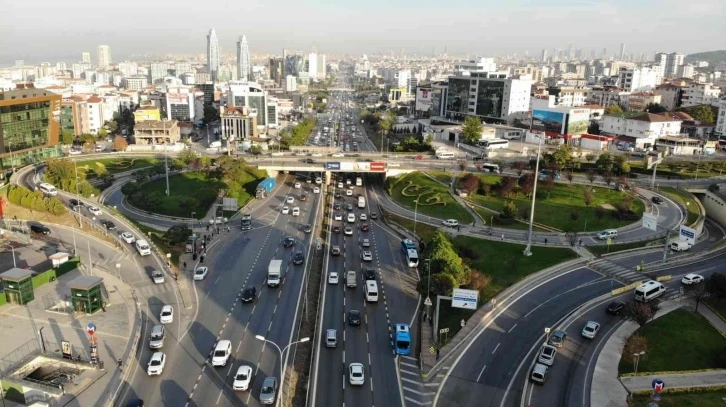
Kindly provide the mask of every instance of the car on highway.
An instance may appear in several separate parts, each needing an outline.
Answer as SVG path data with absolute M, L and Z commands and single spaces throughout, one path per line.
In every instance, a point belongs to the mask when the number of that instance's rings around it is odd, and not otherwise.
M 593 339 L 594 339 L 598 332 L 600 328 L 600 324 L 594 321 L 588 321 L 582 331 L 582 336 L 586 338 Z
M 353 211 L 353 205 L 349 203 L 349 204 L 346 205 L 346 211 L 350 212 Z
M 625 303 L 621 301 L 614 301 L 610 303 L 609 303 L 606 308 L 606 312 L 610 314 L 617 315 L 621 313 L 625 306 Z
M 363 239 L 361 243 L 361 246 L 364 247 L 370 247 L 370 243 L 369 239 Z
M 128 232 L 123 232 L 119 235 L 121 239 L 127 243 L 132 244 L 136 241 L 135 237 L 130 233 Z
M 370 226 L 368 225 L 370 224 L 364 223 L 361 226 L 361 230 L 365 232 L 365 231 L 369 231 Z
M 328 275 L 328 283 L 331 284 L 338 284 L 339 280 L 339 276 L 338 272 L 332 271 L 330 271 Z
M 339 203 L 335 203 L 334 206 L 334 210 L 340 210 L 342 209 L 342 205 Z
M 149 362 L 147 366 L 147 373 L 149 376 L 162 374 L 165 364 L 165 359 L 166 361 L 165 355 L 162 351 L 153 353 Z
M 347 222 L 350 223 L 354 223 L 356 220 L 355 214 L 353 213 L 348 213 L 347 218 Z
M 342 188 L 340 189 L 344 188 L 344 186 L 343 182 L 339 181 L 337 184 L 337 188 Z
M 549 345 L 543 345 L 539 353 L 538 358 L 538 362 L 544 364 L 548 366 L 552 366 L 554 362 L 555 358 L 557 354 L 557 348 L 553 346 Z
M 690 273 L 686 275 L 681 279 L 681 283 L 685 285 L 691 285 L 700 283 L 704 281 L 704 277 L 698 274 L 692 273 Z
M 549 344 L 558 348 L 563 346 L 567 338 L 567 334 L 563 331 L 559 330 L 555 330 L 550 336 L 548 343 Z
M 252 380 L 252 376 L 253 372 L 252 367 L 248 365 L 243 365 L 238 368 L 236 374 L 234 375 L 234 379 L 232 387 L 234 391 L 245 391 L 249 390 L 250 384 Z
M 313 189 L 313 193 L 315 194 L 319 194 L 320 192 L 320 188 L 318 187 L 314 187 Z
M 196 269 L 194 275 L 194 280 L 196 281 L 200 281 L 204 279 L 207 276 L 208 272 L 208 268 L 204 266 L 203 266 Z
M 443 225 L 449 227 L 456 227 L 459 225 L 458 220 L 454 219 L 447 219 L 442 222 Z
M 270 376 L 265 378 L 261 387 L 259 399 L 260 404 L 270 405 L 275 403 L 277 392 L 278 385 L 275 377 Z
M 375 220 L 378 219 L 378 214 L 375 212 L 371 212 L 370 215 L 371 220 Z
M 335 153 L 331 155 L 331 157 L 338 158 L 345 157 L 345 154 L 341 153 Z
M 103 226 L 107 229 L 105 230 L 114 230 L 116 229 L 116 225 L 111 221 L 105 220 L 101 220 L 100 222 L 102 226 Z
M 540 363 L 536 363 L 532 370 L 530 376 L 530 380 L 536 383 L 543 384 L 546 380 L 548 368 L 546 365 Z
M 287 196 L 286 203 L 289 204 L 293 204 L 295 200 L 294 197 L 290 196 L 288 198 Z
M 302 194 L 299 196 L 299 200 L 302 201 L 307 201 L 307 196 L 306 194 Z
M 299 189 L 301 188 L 301 183 L 299 182 L 295 182 L 294 184 L 294 188 Z
M 34 233 L 38 234 L 47 235 L 51 233 L 51 231 L 48 227 L 41 224 L 34 224 L 30 226 L 30 230 Z
M 360 311 L 356 310 L 349 310 L 348 315 L 348 321 L 349 325 L 354 326 L 359 326 L 361 323 L 361 315 Z
M 351 363 L 349 366 L 349 383 L 352 385 L 358 385 L 360 386 L 364 385 L 365 381 L 364 369 L 363 364 L 359 363 Z
M 226 366 L 232 351 L 231 350 L 231 340 L 219 340 L 216 345 L 212 355 L 212 366 Z
M 299 251 L 295 253 L 293 257 L 293 264 L 296 265 L 300 265 L 304 263 L 304 254 L 300 251 Z
M 312 232 L 312 226 L 308 224 L 304 225 L 303 224 L 303 229 L 304 233 L 308 234 Z
M 362 221 L 367 221 L 367 219 L 368 219 L 366 214 L 365 213 L 361 213 L 359 216 L 359 220 Z
M 352 227 L 345 227 L 344 230 L 344 235 L 348 236 L 352 236 L 353 235 L 353 231 Z
M 651 201 L 655 204 L 662 204 L 664 201 L 661 197 L 657 196 L 653 196 L 651 199 Z
M 295 244 L 295 240 L 293 237 L 289 236 L 286 236 L 283 241 L 283 245 L 285 248 L 289 248 L 294 246 Z
M 166 281 L 162 272 L 158 270 L 153 270 L 151 274 L 153 282 L 156 284 L 162 284 Z
M 342 213 L 335 213 L 334 216 L 334 220 L 338 221 L 342 221 L 343 215 L 342 217 Z
M 336 199 L 338 199 L 342 198 L 342 196 L 340 192 L 336 192 L 334 196 L 335 196 Z
M 83 208 L 85 205 L 82 201 L 75 199 L 70 199 L 69 202 L 70 207 L 74 209 L 79 208 Z
M 347 189 L 346 192 L 346 196 L 351 196 L 353 195 L 353 191 L 351 189 Z
M 298 207 L 294 207 L 292 210 L 292 216 L 299 216 L 300 214 L 300 208 Z
M 371 262 L 373 259 L 372 252 L 370 251 L 363 251 L 361 256 L 363 261 L 367 262 Z
M 242 296 L 242 302 L 251 302 L 255 300 L 256 294 L 256 287 L 247 287 L 249 288 L 245 288 L 245 289 Z
M 334 225 L 332 229 L 333 233 L 340 233 L 341 229 L 341 227 L 337 225 Z
M 160 318 L 159 318 L 161 323 L 164 324 L 172 323 L 173 321 L 173 307 L 170 305 L 166 305 L 162 307 L 160 314 Z
M 103 213 L 98 207 L 94 206 L 90 206 L 87 211 L 96 216 L 101 216 Z
M 291 209 L 287 206 L 283 206 L 282 210 L 282 214 L 286 214 L 285 215 L 289 214 L 290 210 Z
M 331 255 L 335 256 L 339 256 L 341 253 L 341 251 L 340 246 L 336 245 L 333 245 L 331 249 Z
M 367 280 L 376 280 L 375 270 L 371 268 L 366 268 L 363 273 L 364 275 L 364 279 Z

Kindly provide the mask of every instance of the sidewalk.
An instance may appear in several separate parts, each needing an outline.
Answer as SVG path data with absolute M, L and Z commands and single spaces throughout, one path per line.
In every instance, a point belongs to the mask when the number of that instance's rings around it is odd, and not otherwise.
M 653 379 L 658 378 L 664 381 L 668 388 L 710 386 L 715 385 L 726 385 L 726 370 L 680 374 L 662 374 L 619 378 L 618 368 L 625 339 L 634 333 L 638 328 L 637 324 L 631 321 L 625 321 L 607 340 L 601 352 L 598 356 L 592 379 L 590 394 L 592 407 L 627 407 L 626 399 L 629 391 L 650 390 Z M 726 334 L 726 323 L 701 303 L 698 308 L 698 312 L 708 319 L 722 334 Z M 662 303 L 661 308 L 655 316 L 657 318 L 683 306 L 694 306 L 693 301 L 683 300 L 670 300 Z

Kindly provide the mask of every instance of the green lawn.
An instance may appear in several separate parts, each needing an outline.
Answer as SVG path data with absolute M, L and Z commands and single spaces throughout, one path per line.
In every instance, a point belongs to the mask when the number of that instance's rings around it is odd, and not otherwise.
M 148 208 L 132 200 L 132 204 L 159 214 L 170 216 L 191 217 L 191 212 L 195 212 L 196 218 L 200 219 L 204 217 L 217 196 L 219 190 L 227 187 L 222 181 L 210 178 L 207 172 L 187 172 L 169 177 L 170 196 L 165 195 L 166 183 L 165 177 L 143 184 L 141 191 L 144 195 L 155 193 L 161 196 L 161 201 L 152 208 Z
M 726 341 L 719 332 L 715 330 L 703 316 L 688 309 L 680 308 L 669 313 L 639 328 L 637 332 L 648 339 L 648 349 L 646 355 L 640 359 L 638 372 L 679 371 L 718 368 L 725 368 L 717 360 L 723 360 L 723 352 Z M 632 358 L 621 358 L 618 369 L 620 374 L 633 372 Z
M 710 298 L 706 300 L 709 306 L 719 314 L 722 318 L 726 318 L 726 299 Z
M 439 335 L 439 346 L 443 346 L 455 336 L 461 329 L 461 319 L 468 321 L 475 311 L 476 310 L 471 310 L 451 307 L 451 301 L 443 300 L 441 302 L 441 307 L 439 313 L 439 318 L 438 329 L 449 328 L 450 331 L 446 334 Z M 422 352 L 428 352 L 428 349 L 422 349 Z
M 655 240 L 637 242 L 620 244 L 613 244 L 609 246 L 609 250 L 607 245 L 589 246 L 587 248 L 592 254 L 596 255 L 600 255 L 637 248 L 649 246 L 656 247 L 662 247 L 664 243 L 662 239 L 653 239 Z
M 726 390 L 719 390 L 719 391 L 673 394 L 662 394 L 662 399 L 658 403 L 658 407 L 722 407 L 726 405 Z M 649 395 L 634 396 L 634 407 L 649 407 L 652 402 Z
M 428 242 L 438 230 L 437 228 L 423 223 L 417 222 L 414 229 L 414 221 L 407 218 L 401 217 L 388 212 L 384 212 L 386 219 L 390 220 L 396 223 L 404 228 L 413 232 L 415 228 L 416 235 L 424 241 Z
M 78 171 L 86 171 L 87 178 L 93 178 L 97 176 L 96 172 L 100 166 L 106 169 L 108 175 L 111 175 L 130 170 L 144 168 L 153 166 L 159 161 L 155 158 L 127 158 L 119 157 L 117 158 L 111 158 L 94 160 L 82 161 L 77 162 Z
M 589 207 L 585 205 L 583 197 L 583 189 L 589 186 L 560 182 L 556 182 L 549 195 L 544 188 L 544 183 L 538 182 L 538 190 L 535 208 L 535 222 L 564 231 L 595 231 L 604 229 L 621 227 L 634 222 L 633 220 L 620 220 L 613 216 L 614 211 L 607 211 L 602 218 L 598 219 L 595 214 L 597 205 L 605 204 L 616 205 L 622 198 L 624 193 L 610 188 L 594 187 L 593 200 Z M 493 188 L 487 196 L 476 193 L 469 197 L 474 202 L 498 212 L 501 211 L 506 201 L 512 201 L 516 206 L 519 213 L 528 212 L 531 206 L 531 198 L 526 197 L 521 191 L 507 198 L 499 198 Z M 499 182 L 500 177 L 493 175 L 480 175 L 480 179 L 487 184 L 493 185 Z M 635 199 L 632 209 L 640 217 L 645 207 L 642 201 Z M 572 219 L 573 211 L 578 214 L 577 219 Z
M 657 171 L 657 175 L 663 177 L 669 176 L 681 179 L 690 179 L 695 178 L 697 173 L 699 178 L 706 178 L 720 176 L 726 169 L 726 165 L 721 161 L 709 161 L 701 160 L 700 165 L 697 161 L 667 161 L 663 164 L 658 165 Z M 652 174 L 652 170 L 645 170 L 642 161 L 631 161 L 629 163 L 632 169 L 636 169 L 640 172 Z
M 452 179 L 452 175 L 451 173 L 447 171 L 433 170 L 429 170 L 425 173 L 433 177 L 445 185 L 450 185 Z
M 460 254 L 474 269 L 492 278 L 491 283 L 483 290 L 480 302 L 488 301 L 502 291 L 529 275 L 557 264 L 578 257 L 571 249 L 534 246 L 531 248 L 532 256 L 526 257 L 522 255 L 525 245 L 488 240 L 467 236 L 460 235 L 453 238 L 453 242 Z M 466 259 L 461 248 L 470 248 L 472 255 L 476 258 Z
M 667 195 L 671 198 L 679 202 L 684 205 L 687 209 L 687 219 L 686 224 L 691 225 L 696 222 L 699 216 L 698 208 L 697 204 L 692 197 L 680 190 L 676 188 L 670 187 L 660 187 L 659 190 Z
M 388 178 L 387 182 L 395 183 L 391 189 L 391 198 L 403 206 L 429 216 L 436 217 L 442 219 L 456 219 L 463 224 L 470 224 L 474 221 L 472 215 L 455 200 L 449 193 L 447 188 L 439 183 L 418 172 L 408 174 L 395 178 Z M 417 199 L 419 201 L 418 205 L 414 204 Z

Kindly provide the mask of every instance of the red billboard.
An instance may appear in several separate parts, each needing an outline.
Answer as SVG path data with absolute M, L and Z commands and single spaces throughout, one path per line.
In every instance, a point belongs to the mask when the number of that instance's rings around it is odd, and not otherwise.
M 385 172 L 385 162 L 371 162 L 370 165 L 370 171 L 373 172 Z

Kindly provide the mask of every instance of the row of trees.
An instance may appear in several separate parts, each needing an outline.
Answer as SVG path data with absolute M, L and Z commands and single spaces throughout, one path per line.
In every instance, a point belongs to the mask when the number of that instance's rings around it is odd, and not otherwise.
M 285 129 L 280 134 L 281 138 L 280 143 L 281 149 L 289 149 L 290 146 L 304 146 L 316 124 L 317 120 L 318 119 L 309 117 L 299 122 L 296 126 L 291 129 Z
M 39 190 L 33 191 L 22 186 L 14 185 L 10 185 L 8 188 L 8 201 L 12 203 L 23 207 L 32 211 L 41 212 L 47 212 L 57 216 L 63 214 L 66 210 L 61 201 L 55 197 L 47 197 Z
M 465 264 L 457 252 L 448 236 L 439 230 L 432 238 L 426 249 L 427 256 L 430 261 L 430 278 L 428 271 L 424 275 L 418 283 L 418 291 L 425 296 L 429 295 L 428 289 L 430 285 L 430 293 L 437 296 L 440 295 L 450 296 L 455 288 L 469 284 L 471 280 L 472 272 L 468 265 Z
M 686 113 L 693 117 L 696 120 L 705 123 L 715 123 L 715 117 L 714 110 L 708 106 L 704 105 L 679 108 L 678 110 Z M 665 107 L 657 103 L 649 103 L 644 110 L 645 112 L 657 114 L 664 113 L 668 111 Z M 623 109 L 618 105 L 610 105 L 605 108 L 605 114 L 612 115 L 623 113 Z
M 100 192 L 98 188 L 90 184 L 86 178 L 88 176 L 83 169 L 76 171 L 76 167 L 72 161 L 65 159 L 58 159 L 52 158 L 47 161 L 47 166 L 44 174 L 45 180 L 58 188 L 71 193 L 77 193 L 84 197 L 89 197 L 92 195 L 96 195 Z

